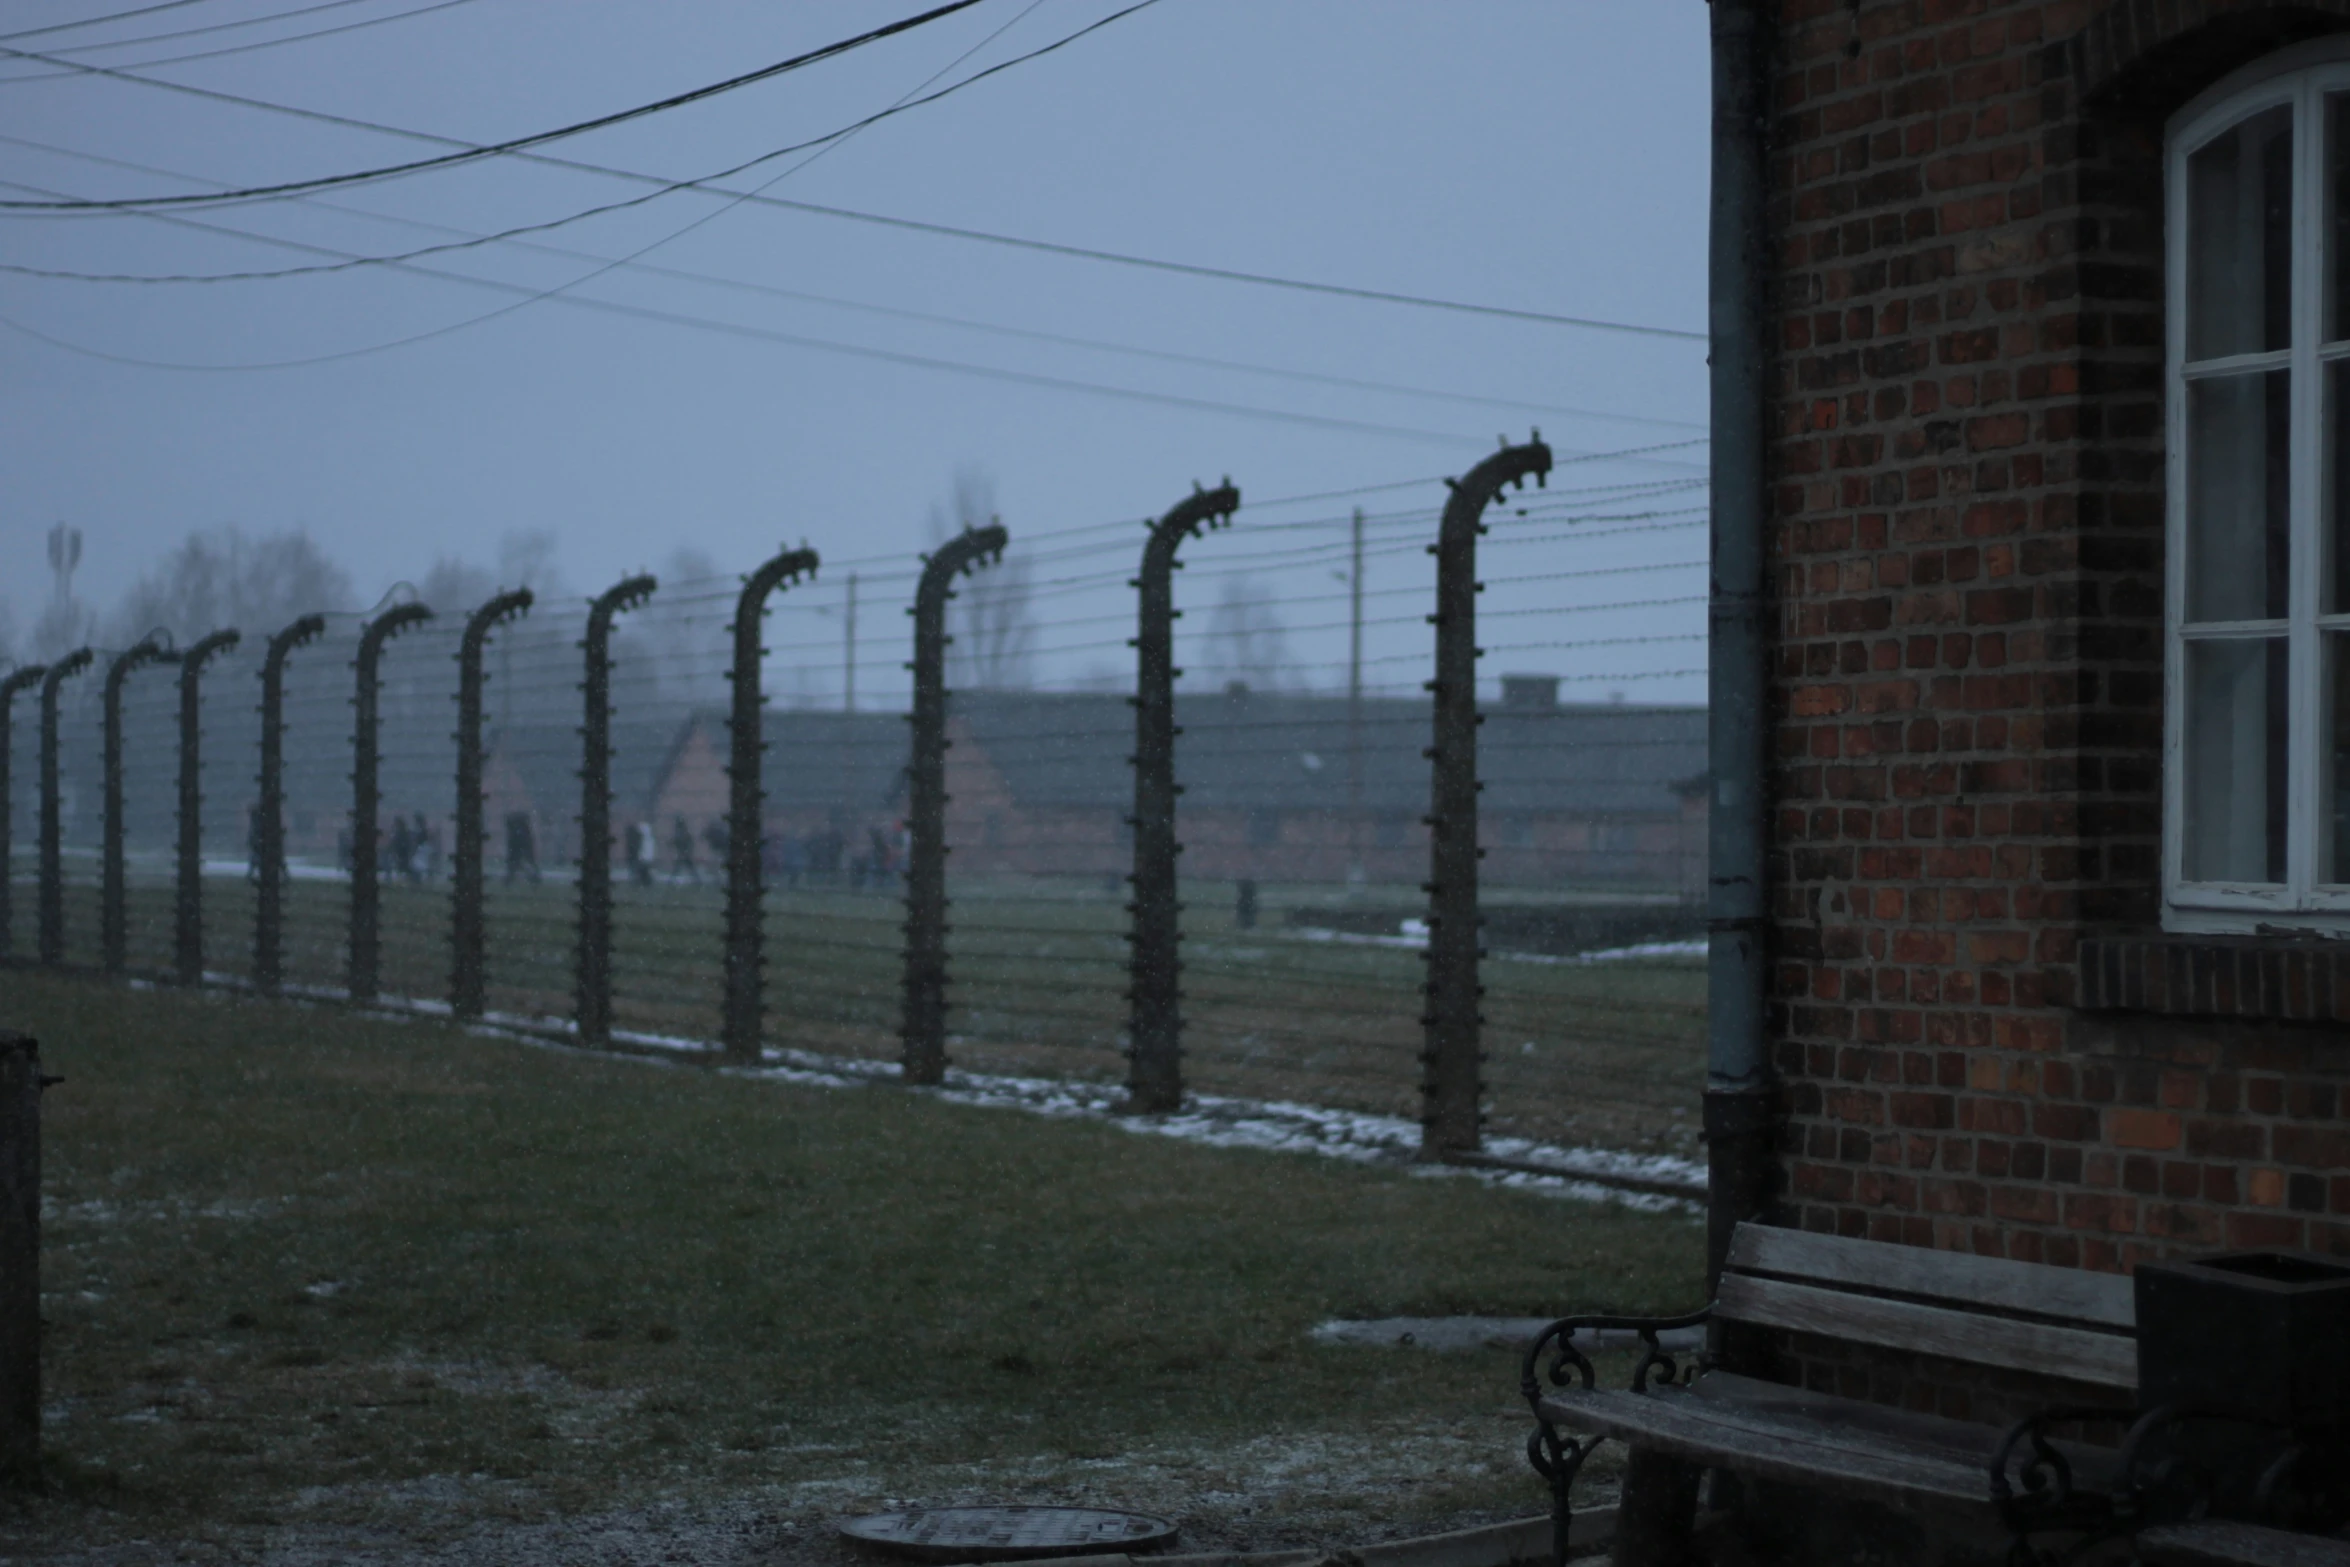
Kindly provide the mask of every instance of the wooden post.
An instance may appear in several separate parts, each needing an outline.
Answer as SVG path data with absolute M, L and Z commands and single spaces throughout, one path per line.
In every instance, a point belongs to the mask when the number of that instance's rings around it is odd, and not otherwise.
M 40 1203 L 40 1099 L 42 1087 L 37 1040 L 22 1034 L 0 1029 L 0 1475 L 28 1475 L 38 1466 L 41 1409 L 39 1235 Z

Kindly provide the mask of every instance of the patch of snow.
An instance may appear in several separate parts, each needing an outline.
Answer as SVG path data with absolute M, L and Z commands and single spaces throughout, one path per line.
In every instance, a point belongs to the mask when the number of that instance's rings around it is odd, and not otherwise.
M 1335 1319 L 1318 1324 L 1308 1335 L 1317 1343 L 1349 1347 L 1412 1348 L 1436 1352 L 1456 1352 L 1488 1348 L 1524 1350 L 1550 1322 L 1550 1318 L 1452 1317 L 1404 1317 L 1353 1320 Z M 1642 1344 L 1636 1332 L 1624 1329 L 1583 1329 L 1577 1336 L 1578 1348 L 1631 1349 Z M 1703 1328 L 1666 1329 L 1659 1334 L 1659 1347 L 1670 1353 L 1687 1353 L 1703 1348 Z
M 1677 941 L 1659 941 L 1571 954 L 1546 954 L 1493 949 L 1484 954 L 1488 960 L 1547 966 L 1575 966 L 1626 961 L 1704 957 L 1710 948 L 1704 937 Z M 1428 943 L 1428 927 L 1423 920 L 1407 919 L 1400 921 L 1401 934 L 1391 935 L 1337 931 L 1318 927 L 1298 927 L 1282 932 L 1288 939 L 1322 943 L 1424 950 Z

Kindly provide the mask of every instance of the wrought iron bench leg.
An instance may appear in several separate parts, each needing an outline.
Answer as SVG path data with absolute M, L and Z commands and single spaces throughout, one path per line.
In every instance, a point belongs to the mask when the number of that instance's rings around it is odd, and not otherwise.
M 1550 1487 L 1552 1502 L 1552 1567 L 1565 1567 L 1570 1554 L 1572 1522 L 1572 1487 L 1579 1470 L 1602 1438 L 1581 1439 L 1566 1437 L 1547 1421 L 1542 1421 L 1528 1439 L 1529 1463 Z

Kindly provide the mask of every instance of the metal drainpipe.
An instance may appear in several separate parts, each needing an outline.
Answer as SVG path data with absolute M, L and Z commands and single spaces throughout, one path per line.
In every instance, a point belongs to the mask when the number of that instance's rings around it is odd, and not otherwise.
M 1772 0 L 1711 0 L 1713 111 L 1709 289 L 1711 457 L 1711 559 L 1709 713 L 1709 1051 L 1704 1123 L 1709 1152 L 1708 1285 L 1717 1284 L 1735 1225 L 1766 1212 L 1774 1180 L 1773 1099 L 1767 1034 L 1765 749 L 1767 732 L 1766 549 L 1767 245 L 1765 163 Z

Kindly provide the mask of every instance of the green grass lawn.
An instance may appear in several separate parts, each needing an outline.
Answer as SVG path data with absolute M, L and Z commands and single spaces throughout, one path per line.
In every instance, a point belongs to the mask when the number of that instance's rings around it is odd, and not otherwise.
M 1197 1091 L 1417 1116 L 1425 967 L 1416 949 L 1307 940 L 1281 926 L 1280 905 L 1317 889 L 1272 888 L 1258 929 L 1236 928 L 1229 885 L 1204 881 L 1186 886 L 1185 1074 Z M 1528 962 L 1498 955 L 1483 964 L 1486 1104 L 1492 1134 L 1694 1156 L 1703 1082 L 1706 971 L 1701 959 L 1681 957 L 1582 965 Z M 1063 878 L 988 878 L 956 884 L 951 919 L 950 1054 L 973 1069 L 1120 1081 L 1124 1075 L 1126 890 Z M 902 905 L 894 890 L 773 889 L 766 900 L 767 1037 L 773 1044 L 893 1061 L 901 1051 Z M 615 1007 L 622 1028 L 708 1039 L 719 1031 L 721 892 L 715 885 L 637 887 L 622 881 L 615 899 Z M 576 889 L 563 882 L 505 884 L 493 875 L 485 896 L 489 1005 L 506 1013 L 565 1021 L 572 1017 Z M 450 981 L 448 886 L 391 882 L 382 889 L 382 987 L 389 995 L 445 999 Z M 348 887 L 305 878 L 287 886 L 286 977 L 292 985 L 338 988 L 346 981 Z M 215 971 L 244 975 L 250 966 L 253 890 L 238 877 L 213 877 L 205 885 L 208 962 Z M 170 964 L 171 892 L 158 867 L 138 865 L 129 900 L 132 969 L 162 971 Z M 85 876 L 68 887 L 69 958 L 96 964 L 97 892 Z M 20 942 L 29 939 L 33 886 L 19 882 Z
M 1318 1347 L 1307 1331 L 1327 1316 L 1683 1309 L 1700 1296 L 1703 1234 L 1695 1222 L 1300 1156 L 1197 1148 L 1104 1125 L 949 1105 L 888 1086 L 827 1092 L 316 1009 L 101 985 L 9 971 L 0 1023 L 39 1034 L 47 1069 L 67 1078 L 46 1102 L 48 1443 L 62 1489 L 21 1508 L 9 1531 L 50 1541 L 368 1527 L 407 1535 L 670 1500 L 714 1507 L 749 1497 L 787 1519 L 820 1520 L 892 1497 L 1119 1500 L 1177 1513 L 1193 1540 L 1341 1539 L 1539 1510 L 1509 1353 L 1438 1355 Z

